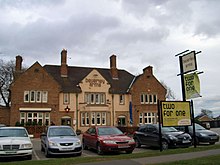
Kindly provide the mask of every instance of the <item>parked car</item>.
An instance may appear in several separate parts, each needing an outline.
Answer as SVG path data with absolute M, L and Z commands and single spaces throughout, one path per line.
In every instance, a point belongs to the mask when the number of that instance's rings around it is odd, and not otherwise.
M 0 127 L 0 157 L 23 157 L 29 159 L 27 160 L 31 160 L 32 158 L 32 150 L 33 146 L 28 133 L 26 129 L 23 127 L 9 127 L 3 126 L 5 127 Z
M 3 124 L 0 124 L 0 127 L 5 127 L 7 125 Z
M 207 129 L 200 125 L 196 123 L 195 124 L 195 132 L 196 140 L 195 138 L 196 144 L 203 143 L 208 143 L 213 145 L 214 144 L 219 141 L 219 137 L 218 133 L 212 131 Z M 193 126 L 188 126 L 189 134 L 190 134 L 192 138 L 193 136 Z M 185 131 L 185 127 L 176 127 L 178 130 Z
M 90 127 L 87 131 L 83 133 L 82 141 L 83 145 L 83 149 L 93 148 L 94 149 L 98 151 L 96 152 L 100 155 L 106 152 L 115 152 L 124 151 L 127 153 L 132 153 L 135 148 L 136 145 L 134 139 L 126 135 L 120 130 L 116 127 L 112 126 L 92 126 L 94 127 Z
M 80 156 L 82 153 L 82 145 L 81 141 L 73 129 L 69 126 L 49 126 L 46 131 L 46 132 L 41 134 L 40 139 L 41 137 L 41 151 L 43 151 L 44 152 L 46 157 L 50 157 L 52 155 L 60 155 L 67 154 Z
M 192 139 L 190 135 L 186 133 L 179 131 L 173 127 L 161 127 L 162 140 L 161 142 L 163 151 L 164 150 L 174 147 L 188 147 L 192 145 Z M 160 147 L 159 127 L 158 124 L 144 124 L 146 125 L 141 125 L 138 130 L 134 133 L 133 137 L 136 142 L 136 147 L 141 147 L 141 145 L 145 145 L 155 147 Z

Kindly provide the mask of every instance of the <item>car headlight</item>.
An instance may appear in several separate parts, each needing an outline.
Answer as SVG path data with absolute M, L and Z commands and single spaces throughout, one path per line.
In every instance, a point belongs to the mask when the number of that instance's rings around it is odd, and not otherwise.
M 25 143 L 27 144 L 22 144 L 21 147 L 21 149 L 25 149 L 32 148 L 32 144 L 30 143 Z
M 127 142 L 129 143 L 134 143 L 135 141 L 136 140 L 132 139 Z
M 207 136 L 209 135 L 202 133 L 201 134 L 200 132 L 200 136 L 204 136 L 202 137 Z
M 172 140 L 178 140 L 178 138 L 172 135 L 168 135 L 169 139 Z
M 3 148 L 1 144 L 0 146 L 0 150 L 3 150 Z
M 81 141 L 80 140 L 76 142 L 75 145 L 76 146 L 80 146 L 81 145 Z
M 111 140 L 104 140 L 103 143 L 110 144 L 116 144 L 116 142 Z
M 49 141 L 49 146 L 58 146 L 58 144 L 52 141 Z

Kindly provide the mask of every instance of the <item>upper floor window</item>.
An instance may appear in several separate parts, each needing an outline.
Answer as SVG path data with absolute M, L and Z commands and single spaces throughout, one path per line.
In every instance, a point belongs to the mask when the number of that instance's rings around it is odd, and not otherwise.
M 69 93 L 64 93 L 63 96 L 63 103 L 65 104 L 69 104 Z
M 141 104 L 157 104 L 157 95 L 155 94 L 141 94 L 140 96 L 140 100 Z
M 119 102 L 120 104 L 124 104 L 125 103 L 125 99 L 124 95 L 120 95 L 119 98 Z
M 85 93 L 85 102 L 88 104 L 105 104 L 105 93 Z
M 24 91 L 24 102 L 28 103 L 27 102 L 35 103 L 35 102 L 39 103 L 44 102 L 42 103 L 47 103 L 48 99 L 48 92 L 46 91 L 36 91 L 33 90 L 29 91 Z

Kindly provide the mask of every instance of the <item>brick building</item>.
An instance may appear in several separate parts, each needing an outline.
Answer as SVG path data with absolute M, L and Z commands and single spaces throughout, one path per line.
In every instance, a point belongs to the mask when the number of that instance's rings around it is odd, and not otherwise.
M 125 126 L 138 125 L 144 123 L 152 123 L 157 121 L 157 99 L 165 100 L 166 90 L 154 76 L 151 65 L 144 69 L 144 73 L 138 76 L 135 76 L 124 70 L 117 68 L 116 56 L 112 55 L 110 58 L 110 68 L 98 68 L 82 67 L 68 66 L 67 61 L 67 51 L 62 49 L 61 56 L 61 65 L 48 65 L 42 66 L 37 62 L 36 62 L 24 72 L 22 72 L 22 57 L 17 55 L 16 59 L 15 80 L 11 86 L 11 98 L 10 125 L 14 125 L 17 123 L 41 123 L 44 125 L 49 125 L 52 120 L 57 125 L 70 125 L 77 129 L 85 130 L 92 125 L 116 125 Z

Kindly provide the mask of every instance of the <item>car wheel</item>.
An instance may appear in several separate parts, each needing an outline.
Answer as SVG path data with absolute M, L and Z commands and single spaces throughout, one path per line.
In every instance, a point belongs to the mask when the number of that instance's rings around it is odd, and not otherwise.
M 82 152 L 76 154 L 77 156 L 81 156 L 82 154 Z
M 49 158 L 50 156 L 50 155 L 47 148 L 45 146 L 45 150 L 44 153 L 46 158 Z
M 45 150 L 41 144 L 41 151 L 44 152 Z
M 101 149 L 100 143 L 97 143 L 97 151 L 98 155 L 102 155 L 103 153 L 103 151 Z
M 169 147 L 168 142 L 164 140 L 163 142 L 162 140 L 162 150 L 167 150 Z
M 88 148 L 89 147 L 85 145 L 87 144 L 85 144 L 84 139 L 82 144 L 83 146 L 83 150 L 87 150 Z
M 32 155 L 28 155 L 27 158 L 27 160 L 32 160 Z
M 133 151 L 134 150 L 130 150 L 125 152 L 128 154 L 131 154 Z
M 141 146 L 141 144 L 137 138 L 134 139 L 136 143 L 136 148 L 140 148 Z

